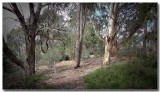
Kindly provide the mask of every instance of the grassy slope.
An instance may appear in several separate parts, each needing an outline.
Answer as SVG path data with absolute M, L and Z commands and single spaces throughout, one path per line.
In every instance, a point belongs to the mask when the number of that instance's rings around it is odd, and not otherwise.
M 106 67 L 99 69 L 93 73 L 89 74 L 84 77 L 85 82 L 88 88 L 95 89 L 156 89 L 157 87 L 157 59 L 153 58 L 147 58 L 141 57 L 143 58 L 134 58 L 129 62 L 127 64 L 123 63 L 116 63 L 107 67 Z

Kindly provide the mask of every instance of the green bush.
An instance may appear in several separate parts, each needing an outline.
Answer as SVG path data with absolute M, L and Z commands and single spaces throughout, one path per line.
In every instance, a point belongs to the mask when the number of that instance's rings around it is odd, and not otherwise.
M 45 53 L 42 55 L 42 59 L 37 63 L 42 64 L 49 64 L 50 65 L 51 64 L 55 61 L 60 61 L 62 59 L 63 55 L 62 56 L 60 50 L 55 48 L 52 48 L 50 49 Z
M 48 77 L 42 74 L 35 74 L 31 76 L 25 78 L 17 84 L 11 86 L 10 88 L 12 89 L 16 88 L 17 89 L 30 89 L 34 88 L 34 87 L 36 84 L 37 83 L 44 80 L 48 79 Z
M 88 50 L 86 50 L 82 51 L 82 53 L 81 58 L 84 59 L 84 60 L 89 58 L 90 56 L 90 54 Z
M 75 48 L 72 46 L 71 48 L 70 46 L 65 49 L 65 54 L 69 56 L 69 59 L 73 60 L 75 57 Z
M 22 83 L 22 87 L 27 88 L 31 88 L 33 86 L 35 86 L 33 85 L 41 80 L 43 80 L 47 79 L 47 77 L 41 74 L 35 74 L 33 75 L 29 77 L 28 77 L 21 82 Z
M 94 51 L 95 56 L 99 57 L 103 57 L 104 53 L 104 46 L 103 48 L 101 44 L 101 46 L 97 45 L 99 46 L 96 45 L 96 47 Z
M 64 55 L 63 54 L 62 59 L 61 61 L 66 60 L 70 60 L 69 56 L 68 55 Z

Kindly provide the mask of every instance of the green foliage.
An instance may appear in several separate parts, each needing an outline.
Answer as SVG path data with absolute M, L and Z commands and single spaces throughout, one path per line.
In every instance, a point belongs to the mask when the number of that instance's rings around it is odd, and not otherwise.
M 40 45 L 37 45 L 35 49 L 35 58 L 36 62 L 39 62 L 42 58 L 41 52 Z
M 152 16 L 157 14 L 155 14 L 157 11 L 157 4 L 156 3 L 148 4 L 144 3 L 142 4 L 138 4 L 138 7 L 137 7 L 139 11 L 139 19 L 144 19 L 146 16 L 147 18 L 151 18 L 154 17 Z M 154 10 L 154 14 L 153 13 Z M 152 11 L 152 12 L 151 13 L 151 11 Z M 144 17 L 144 16 L 145 16 L 145 17 Z
M 12 51 L 15 55 L 18 55 L 16 56 L 24 61 L 26 59 L 25 56 L 26 58 L 25 47 L 25 41 L 24 32 L 21 30 L 17 28 L 18 29 L 13 28 L 10 32 L 10 33 L 7 34 L 7 44 L 8 46 Z
M 98 45 L 97 43 L 94 50 L 95 55 L 98 57 L 102 57 L 104 54 L 104 46 L 102 41 L 98 41 Z
M 93 53 L 97 56 L 101 56 L 104 51 L 103 48 L 104 50 L 104 46 L 102 40 L 99 39 L 101 38 L 98 38 L 95 34 L 95 30 L 94 30 L 92 25 L 90 25 L 92 24 L 87 22 L 86 25 L 84 33 L 84 34 L 83 38 L 84 37 L 83 41 L 84 47 L 90 52 L 88 53 Z
M 84 59 L 84 60 L 89 58 L 90 56 L 90 54 L 88 50 L 86 50 L 82 51 L 82 53 L 81 58 Z
M 95 89 L 105 89 L 103 88 L 110 89 L 156 89 L 157 87 L 157 67 L 154 66 L 157 65 L 156 60 L 153 60 L 154 57 L 152 57 L 152 60 L 150 57 L 142 58 L 134 57 L 136 58 L 132 58 L 132 59 L 129 63 L 125 64 L 121 63 L 116 63 L 107 67 L 96 70 L 96 72 L 94 72 L 85 76 L 84 79 L 86 83 L 88 88 Z
M 49 65 L 53 63 L 55 61 L 60 61 L 62 58 L 63 57 L 59 49 L 55 48 L 51 48 L 45 53 L 43 53 L 42 58 L 42 60 L 38 63 L 41 64 L 49 64 Z
M 70 32 L 67 33 L 67 37 L 65 39 L 66 44 L 65 47 L 65 54 L 69 56 L 70 59 L 74 59 L 75 57 L 75 49 L 76 37 L 75 32 L 70 31 Z
M 68 55 L 64 55 L 63 54 L 62 59 L 61 61 L 65 60 L 69 60 L 70 59 Z
M 141 64 L 142 62 L 144 66 L 148 67 L 157 68 L 157 53 L 156 53 L 152 51 L 153 52 L 151 52 L 148 54 L 144 53 L 146 52 L 138 53 L 137 52 L 137 57 L 139 58 L 135 58 L 134 57 L 135 61 L 139 61 L 137 60 L 141 61 Z
M 18 87 L 22 89 L 26 89 L 30 88 L 28 89 L 34 88 L 35 84 L 41 81 L 48 79 L 48 77 L 42 74 L 34 74 L 34 75 L 27 77 L 21 81 L 18 85 L 15 86 L 17 86 L 16 89 Z M 12 88 L 14 88 L 13 86 Z
M 83 39 L 84 43 L 84 45 L 85 43 L 87 47 L 88 46 L 95 42 L 94 39 L 95 36 L 93 28 L 91 24 L 87 23 L 86 24 L 84 34 L 84 41 Z

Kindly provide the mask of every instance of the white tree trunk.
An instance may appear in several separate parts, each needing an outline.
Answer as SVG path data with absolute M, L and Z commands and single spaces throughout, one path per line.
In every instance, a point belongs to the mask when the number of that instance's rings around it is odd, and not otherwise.
M 116 26 L 117 16 L 117 12 L 118 4 L 116 3 L 111 3 L 110 8 L 110 14 L 109 21 L 108 30 L 108 34 L 106 38 L 105 39 L 105 51 L 104 56 L 103 65 L 109 64 L 110 62 L 110 56 L 112 47 L 113 47 L 115 36 L 113 36 L 116 30 Z

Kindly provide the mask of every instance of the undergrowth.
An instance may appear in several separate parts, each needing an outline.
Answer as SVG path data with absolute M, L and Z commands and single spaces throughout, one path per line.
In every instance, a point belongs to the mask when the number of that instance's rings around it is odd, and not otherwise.
M 88 88 L 91 89 L 157 89 L 157 58 L 155 54 L 150 54 L 149 56 L 143 55 L 136 55 L 138 56 L 133 58 L 127 63 L 121 63 L 119 62 L 103 68 L 96 70 L 96 71 L 85 76 L 84 77 L 85 82 Z
M 19 89 L 30 89 L 35 88 L 36 83 L 40 82 L 49 78 L 43 74 L 34 74 L 34 75 L 27 77 L 22 80 L 18 83 L 14 85 L 13 85 L 8 89 L 16 89 L 14 88 Z

